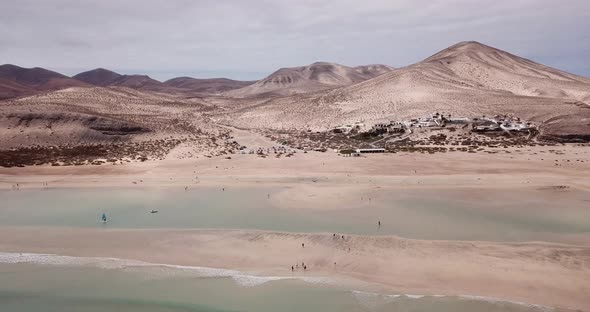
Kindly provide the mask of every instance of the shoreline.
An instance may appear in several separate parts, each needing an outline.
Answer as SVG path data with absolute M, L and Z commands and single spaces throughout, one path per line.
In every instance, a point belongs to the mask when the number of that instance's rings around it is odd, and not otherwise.
M 435 294 L 384 293 L 358 289 L 348 289 L 354 285 L 346 287 L 337 280 L 333 280 L 329 277 L 313 276 L 272 276 L 250 275 L 246 272 L 209 267 L 183 266 L 160 263 L 150 263 L 127 259 L 92 257 L 73 257 L 50 254 L 18 253 L 5 253 L 0 251 L 0 264 L 28 264 L 46 266 L 81 267 L 95 267 L 100 269 L 113 270 L 132 268 L 154 268 L 162 267 L 184 271 L 189 271 L 186 276 L 193 276 L 188 273 L 196 273 L 196 277 L 230 278 L 240 287 L 254 287 L 280 280 L 299 280 L 310 284 L 319 285 L 323 287 L 344 287 L 346 291 L 355 294 L 370 295 L 375 297 L 420 299 L 424 297 L 445 298 L 452 298 L 497 303 L 506 303 L 542 309 L 549 309 L 553 310 L 557 308 L 526 302 L 516 301 L 500 298 L 468 294 L 451 295 Z M 104 262 L 121 262 L 121 264 L 112 266 L 104 265 Z M 46 260 L 56 260 L 53 263 Z M 560 308 L 559 309 L 574 310 L 566 308 Z
M 387 236 L 346 235 L 345 239 L 334 240 L 331 234 L 274 232 L 239 230 L 141 230 L 17 227 L 7 228 L 0 228 L 0 248 L 1 252 L 54 254 L 75 257 L 103 257 L 125 259 L 150 263 L 194 267 L 209 267 L 240 272 L 256 276 L 283 276 L 291 274 L 290 266 L 303 260 L 309 267 L 304 276 L 315 277 L 328 277 L 335 280 L 358 281 L 371 286 L 365 290 L 379 292 L 456 296 L 471 294 L 560 308 L 590 310 L 585 290 L 590 288 L 590 247 L 544 243 L 510 243 L 418 240 Z M 301 242 L 305 242 L 305 248 L 301 248 Z
M 273 276 L 289 274 L 291 265 L 304 261 L 309 267 L 308 274 L 341 277 L 373 284 L 380 290 L 413 294 L 443 294 L 451 296 L 474 294 L 553 307 L 590 311 L 590 245 L 585 243 L 575 245 L 538 242 L 501 242 L 458 240 L 421 240 L 387 236 L 368 236 L 347 234 L 343 239 L 335 239 L 331 233 L 307 233 L 225 229 L 110 229 L 53 227 L 1 226 L 0 231 L 0 251 L 56 254 L 77 257 L 110 257 L 176 265 L 210 267 L 247 272 L 258 272 Z M 314 216 L 315 209 L 343 209 L 338 203 L 370 194 L 377 201 L 376 192 L 398 191 L 419 192 L 428 189 L 450 191 L 445 198 L 456 197 L 463 200 L 515 201 L 521 197 L 495 195 L 499 189 L 525 194 L 523 205 L 510 209 L 519 209 L 524 217 L 536 213 L 535 200 L 575 200 L 578 212 L 590 193 L 590 177 L 586 173 L 590 167 L 590 149 L 567 146 L 565 154 L 541 154 L 553 147 L 538 147 L 525 154 L 394 154 L 347 158 L 328 153 L 299 153 L 289 158 L 262 158 L 251 155 L 231 155 L 232 159 L 222 157 L 159 161 L 111 166 L 96 166 L 0 168 L 0 196 L 5 196 L 16 182 L 22 190 L 42 190 L 46 181 L 48 189 L 97 189 L 110 188 L 142 190 L 159 189 L 183 191 L 185 187 L 209 189 L 267 187 L 279 187 L 285 191 L 271 198 L 281 208 L 294 209 Z M 575 242 L 588 242 L 587 233 L 582 232 Z

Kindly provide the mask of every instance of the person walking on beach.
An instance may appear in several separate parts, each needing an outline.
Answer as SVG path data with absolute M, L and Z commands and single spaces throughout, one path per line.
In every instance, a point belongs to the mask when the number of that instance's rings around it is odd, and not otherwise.
M 304 248 L 304 243 L 302 243 L 302 248 Z
M 293 273 L 294 269 L 294 266 L 291 266 L 291 270 Z

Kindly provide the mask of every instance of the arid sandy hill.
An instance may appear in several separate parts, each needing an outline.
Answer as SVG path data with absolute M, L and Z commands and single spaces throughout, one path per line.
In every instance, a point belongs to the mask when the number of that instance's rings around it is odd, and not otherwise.
M 391 70 L 391 68 L 385 65 L 370 65 L 355 67 L 349 67 L 339 64 L 323 62 L 317 62 L 310 65 L 290 68 L 281 68 L 267 77 L 249 86 L 225 93 L 225 95 L 230 97 L 277 96 L 314 92 L 353 84 L 373 78 Z
M 26 69 L 11 65 L 0 66 L 0 91 L 9 96 L 35 94 L 31 96 L 0 101 L 0 144 L 2 149 L 53 146 L 140 142 L 163 139 L 173 140 L 190 138 L 196 145 L 212 143 L 225 131 L 217 124 L 228 124 L 247 129 L 269 129 L 326 130 L 336 126 L 360 120 L 369 125 L 375 122 L 422 117 L 435 111 L 468 117 L 478 117 L 482 115 L 509 114 L 540 124 L 541 136 L 590 141 L 590 79 L 560 71 L 476 42 L 461 42 L 418 63 L 397 70 L 381 65 L 350 67 L 329 63 L 316 63 L 303 67 L 280 69 L 268 77 L 255 83 L 221 79 L 195 79 L 183 77 L 161 82 L 139 75 L 122 75 L 103 69 L 82 73 L 72 78 L 39 68 Z M 50 92 L 68 86 L 76 87 Z M 217 94 L 232 87 L 236 89 Z
M 511 114 L 538 122 L 543 124 L 541 130 L 551 134 L 590 136 L 590 79 L 563 72 L 476 42 L 462 42 L 448 48 L 418 63 L 394 70 L 366 81 L 316 94 L 278 98 L 250 108 L 244 108 L 231 116 L 231 123 L 244 127 L 305 128 L 324 129 L 359 120 L 369 123 L 380 121 L 397 120 L 423 116 L 437 111 L 470 117 L 475 117 L 487 114 Z
M 176 144 L 181 140 L 189 138 L 196 144 L 202 141 L 201 134 L 206 140 L 210 139 L 207 133 L 217 134 L 204 119 L 203 114 L 211 110 L 208 106 L 194 100 L 179 100 L 172 96 L 163 95 L 122 87 L 104 87 L 84 88 L 76 87 L 28 97 L 0 102 L 0 134 L 1 150 L 35 147 L 49 148 L 56 146 L 65 147 L 88 146 L 98 144 L 134 144 L 142 142 L 167 141 Z

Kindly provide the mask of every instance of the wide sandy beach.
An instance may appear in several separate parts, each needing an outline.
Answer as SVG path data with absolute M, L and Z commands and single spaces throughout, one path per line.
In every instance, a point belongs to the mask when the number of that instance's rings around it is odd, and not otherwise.
M 8 226 L 0 228 L 0 252 L 49 253 L 74 256 L 113 257 L 157 263 L 212 267 L 246 271 L 258 275 L 291 275 L 327 276 L 337 279 L 351 279 L 372 289 L 390 292 L 484 296 L 556 307 L 590 310 L 590 232 L 565 235 L 555 240 L 567 243 L 525 242 L 515 243 L 471 241 L 419 240 L 388 236 L 365 236 L 349 235 L 333 237 L 335 233 L 293 233 L 227 229 L 176 230 L 172 229 L 104 229 Z M 313 214 L 315 209 L 339 210 L 340 203 L 363 197 L 379 196 L 377 190 L 413 190 L 430 189 L 452 190 L 466 197 L 476 197 L 487 190 L 537 191 L 557 198 L 571 194 L 579 205 L 590 204 L 590 155 L 587 147 L 566 146 L 550 147 L 536 146 L 494 155 L 465 153 L 372 155 L 359 158 L 344 158 L 332 153 L 299 153 L 289 158 L 262 158 L 255 155 L 231 155 L 231 160 L 223 157 L 160 161 L 119 165 L 56 167 L 47 166 L 0 169 L 0 187 L 8 191 L 17 184 L 19 189 L 68 189 L 85 188 L 188 189 L 209 187 L 220 188 L 247 187 L 253 185 L 287 185 L 288 190 L 271 199 L 276 205 L 285 209 L 297 209 L 311 199 L 320 204 L 317 208 L 306 208 L 301 213 Z M 308 266 L 307 271 L 297 270 L 291 273 L 291 267 L 303 262 Z M 567 215 L 569 207 L 555 207 Z M 533 214 L 535 207 L 522 206 Z

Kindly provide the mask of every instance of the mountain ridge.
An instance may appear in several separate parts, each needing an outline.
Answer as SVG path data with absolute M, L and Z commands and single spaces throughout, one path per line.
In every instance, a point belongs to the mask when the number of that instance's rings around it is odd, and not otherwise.
M 364 119 L 367 123 L 422 117 L 436 111 L 452 113 L 456 115 L 476 117 L 485 114 L 510 114 L 537 122 L 561 120 L 551 131 L 558 134 L 567 122 L 569 130 L 574 129 L 579 133 L 590 133 L 590 79 L 561 71 L 477 42 L 470 41 L 456 44 L 412 65 L 395 69 L 371 79 L 319 93 L 296 95 L 272 99 L 243 112 L 233 114 L 230 121 L 237 126 L 287 128 L 299 128 L 326 129 Z M 250 116 L 258 116 L 255 121 Z
M 316 62 L 305 66 L 281 68 L 264 78 L 249 86 L 243 88 L 228 92 L 224 95 L 238 97 L 245 97 L 265 95 L 276 95 L 280 96 L 313 92 L 330 89 L 337 87 L 353 84 L 375 77 L 390 69 L 390 67 L 383 65 L 370 65 L 354 67 L 350 67 L 335 63 L 323 62 Z

